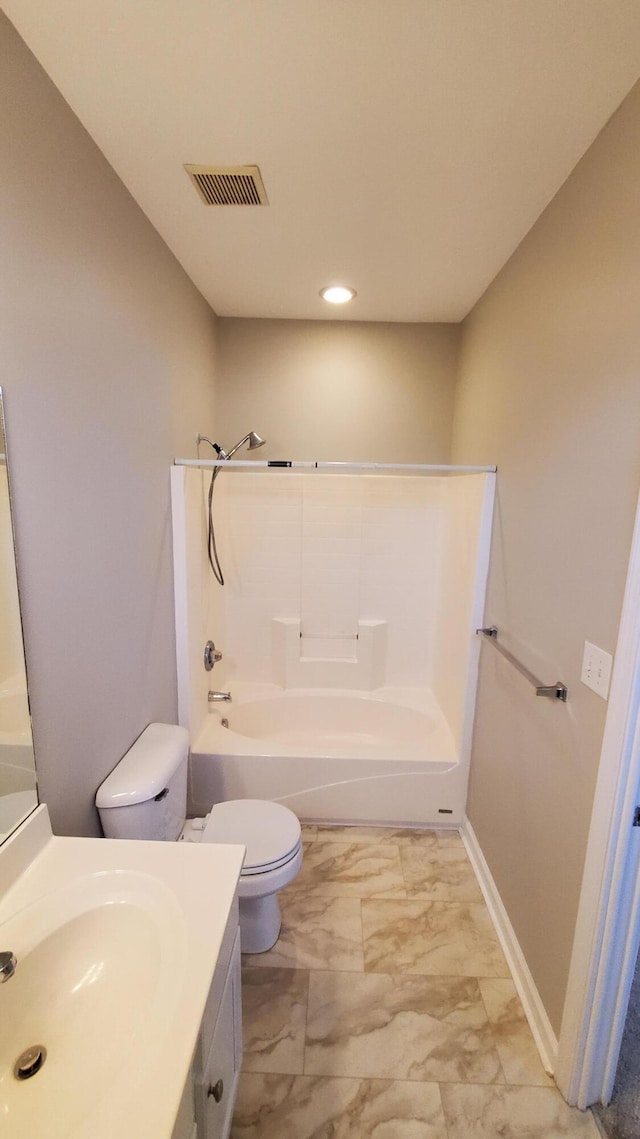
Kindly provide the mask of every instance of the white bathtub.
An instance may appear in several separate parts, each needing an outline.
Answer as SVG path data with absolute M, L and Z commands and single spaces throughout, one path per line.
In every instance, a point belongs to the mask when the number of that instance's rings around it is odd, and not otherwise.
M 370 693 L 336 690 L 284 690 L 272 685 L 252 686 L 232 685 L 233 703 L 214 705 L 193 744 L 190 785 L 190 810 L 199 815 L 220 799 L 251 797 L 272 799 L 289 805 L 303 819 L 416 825 L 458 825 L 462 820 L 467 775 L 457 755 L 451 731 L 430 692 L 383 688 Z
M 34 810 L 38 803 L 37 792 L 33 790 L 23 790 L 6 794 L 0 794 L 0 843 Z
M 19 674 L 0 682 L 0 841 L 29 814 L 37 804 L 37 799 L 33 749 L 25 675 Z
M 17 674 L 0 682 L 0 736 L 9 735 L 19 737 L 31 732 L 26 682 L 26 677 L 22 674 Z
M 25 790 L 35 786 L 33 746 L 25 674 L 18 674 L 0 682 L 0 794 Z

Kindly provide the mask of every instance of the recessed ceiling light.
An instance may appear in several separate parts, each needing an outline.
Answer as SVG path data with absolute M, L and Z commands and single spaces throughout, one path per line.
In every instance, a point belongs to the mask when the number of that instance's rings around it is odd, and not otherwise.
M 342 304 L 348 302 L 356 296 L 356 291 L 348 287 L 340 285 L 324 287 L 320 292 L 320 296 L 326 301 L 333 304 Z

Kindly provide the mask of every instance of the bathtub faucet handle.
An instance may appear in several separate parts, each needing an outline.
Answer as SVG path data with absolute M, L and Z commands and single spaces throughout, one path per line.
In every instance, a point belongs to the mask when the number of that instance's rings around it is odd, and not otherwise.
M 211 671 L 216 663 L 222 660 L 223 655 L 221 651 L 217 650 L 213 641 L 208 640 L 205 646 L 204 653 L 204 666 L 206 671 Z
M 232 696 L 230 692 L 219 692 L 210 690 L 208 693 L 208 703 L 227 702 L 232 702 Z

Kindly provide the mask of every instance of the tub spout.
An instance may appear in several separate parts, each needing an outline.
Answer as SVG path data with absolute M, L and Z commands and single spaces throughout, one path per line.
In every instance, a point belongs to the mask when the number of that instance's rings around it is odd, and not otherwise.
M 224 702 L 232 702 L 232 696 L 230 692 L 219 692 L 210 690 L 208 693 L 208 699 L 209 703 Z

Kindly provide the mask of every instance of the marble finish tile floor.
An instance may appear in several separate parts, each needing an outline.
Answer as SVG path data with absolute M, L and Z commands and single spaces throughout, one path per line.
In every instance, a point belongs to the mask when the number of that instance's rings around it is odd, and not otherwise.
M 243 957 L 244 1064 L 230 1139 L 495 1139 L 599 1139 L 593 1116 L 568 1107 L 544 1070 L 458 831 L 304 825 L 304 869 L 281 897 L 283 923 L 280 937 L 271 952 Z

